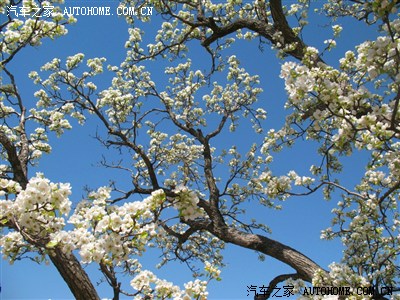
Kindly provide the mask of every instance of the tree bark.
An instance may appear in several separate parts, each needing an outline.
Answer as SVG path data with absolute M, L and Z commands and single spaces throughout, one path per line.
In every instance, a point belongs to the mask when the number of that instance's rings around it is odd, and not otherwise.
M 98 300 L 100 299 L 96 291 L 87 274 L 83 269 L 81 265 L 75 256 L 71 253 L 64 253 L 59 249 L 56 248 L 49 253 L 49 257 L 70 289 L 76 300 Z

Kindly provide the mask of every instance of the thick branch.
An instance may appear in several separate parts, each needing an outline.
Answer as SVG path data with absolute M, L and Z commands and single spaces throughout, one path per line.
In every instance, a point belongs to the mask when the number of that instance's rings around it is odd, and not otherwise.
M 273 25 L 269 24 L 266 19 L 260 20 L 240 18 L 225 26 L 218 27 L 213 18 L 207 18 L 207 19 L 200 15 L 198 18 L 202 25 L 207 27 L 213 30 L 213 33 L 202 42 L 203 47 L 207 47 L 219 39 L 237 31 L 237 30 L 245 28 L 257 33 L 271 42 L 276 45 L 277 41 L 273 38 L 275 33 L 281 33 L 284 40 L 284 45 L 295 44 L 295 49 L 286 51 L 288 52 L 286 53 L 300 60 L 303 58 L 305 48 L 307 47 L 303 41 L 294 33 L 287 20 L 282 8 L 281 0 L 271 0 L 270 3 L 271 13 L 274 23 Z
M 291 44 L 295 43 L 297 47 L 293 50 L 287 52 L 289 54 L 298 59 L 301 60 L 303 57 L 306 46 L 300 38 L 296 36 L 292 29 L 288 23 L 285 15 L 282 8 L 282 4 L 281 0 L 270 0 L 270 5 L 271 13 L 274 23 L 274 27 L 280 32 L 281 32 L 284 39 L 284 44 Z
M 0 143 L 7 153 L 7 158 L 11 165 L 13 172 L 13 176 L 14 174 L 13 180 L 19 183 L 24 190 L 28 182 L 27 173 L 27 165 L 22 163 L 20 159 L 19 158 L 16 147 L 14 145 L 3 131 L 0 131 Z
M 202 43 L 203 47 L 207 47 L 217 40 L 223 37 L 235 32 L 240 29 L 247 28 L 252 30 L 258 33 L 269 40 L 272 40 L 272 36 L 274 32 L 273 27 L 261 21 L 256 20 L 244 19 L 239 19 L 225 26 L 221 27 L 216 26 L 216 25 L 212 18 L 207 19 L 203 21 L 205 25 L 213 30 L 213 34 L 205 39 Z
M 98 300 L 100 299 L 88 276 L 75 256 L 71 253 L 64 253 L 59 249 L 56 248 L 55 250 L 50 252 L 49 256 L 51 260 L 69 287 L 74 296 L 75 299 L 80 300 Z
M 220 230 L 212 232 L 226 242 L 230 243 L 250 249 L 252 249 L 272 257 L 290 266 L 298 272 L 300 278 L 306 281 L 311 282 L 315 272 L 322 268 L 309 258 L 298 251 L 281 243 L 261 235 L 242 232 L 234 228 L 229 228 L 227 227 Z
M 213 222 L 196 220 L 198 221 L 194 221 L 186 222 L 191 226 L 200 230 L 206 230 L 225 242 L 233 244 L 245 248 L 254 250 L 274 258 L 291 267 L 295 270 L 298 275 L 298 278 L 308 282 L 312 282 L 312 279 L 316 271 L 323 270 L 319 265 L 303 254 L 292 248 L 279 242 L 261 235 L 244 232 L 226 225 L 218 225 Z M 207 210 L 213 209 L 206 205 Z

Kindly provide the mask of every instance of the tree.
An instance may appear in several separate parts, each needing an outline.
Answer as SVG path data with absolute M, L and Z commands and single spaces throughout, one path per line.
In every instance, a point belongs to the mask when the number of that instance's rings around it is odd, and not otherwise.
M 277 259 L 295 270 L 271 279 L 269 286 L 273 287 L 287 280 L 295 285 L 296 291 L 307 282 L 316 286 L 377 287 L 392 286 L 399 290 L 399 219 L 398 200 L 400 184 L 399 66 L 400 57 L 398 1 L 330 1 L 318 10 L 330 18 L 334 38 L 326 40 L 326 49 L 320 51 L 301 38 L 313 3 L 303 1 L 285 6 L 278 0 L 248 2 L 237 0 L 223 2 L 146 0 L 142 1 L 122 1 L 121 5 L 140 7 L 152 5 L 164 20 L 151 43 L 146 41 L 138 19 L 126 17 L 130 28 L 126 59 L 119 65 L 106 68 L 115 75 L 109 88 L 98 89 L 95 79 L 103 73 L 106 60 L 102 58 L 87 59 L 80 53 L 62 60 L 57 57 L 42 67 L 41 72 L 32 71 L 29 76 L 38 86 L 36 107 L 31 107 L 21 96 L 19 86 L 9 65 L 26 46 L 39 46 L 43 38 L 57 38 L 67 33 L 65 26 L 76 21 L 64 15 L 59 7 L 47 18 L 8 18 L 1 26 L 1 66 L 4 76 L 0 91 L 2 124 L 0 128 L 2 193 L 0 220 L 3 228 L 0 244 L 4 255 L 12 262 L 32 252 L 38 262 L 50 259 L 77 299 L 99 299 L 98 295 L 81 263 L 97 263 L 117 300 L 121 294 L 139 298 L 206 298 L 207 279 L 219 279 L 224 244 L 231 243 Z M 71 212 L 70 185 L 53 183 L 42 174 L 28 175 L 29 166 L 37 164 L 42 154 L 51 152 L 49 137 L 52 131 L 60 137 L 66 129 L 71 129 L 72 118 L 83 124 L 96 118 L 104 128 L 96 136 L 106 149 L 117 149 L 123 158 L 119 161 L 103 160 L 105 167 L 128 173 L 132 185 L 127 189 L 120 188 L 117 182 L 92 192 Z M 332 264 L 330 272 L 297 250 L 268 237 L 267 223 L 250 220 L 241 206 L 247 201 L 275 209 L 280 207 L 281 201 L 297 196 L 305 197 L 322 190 L 325 198 L 341 198 L 333 212 L 333 226 L 323 232 L 324 239 L 341 238 L 345 247 L 342 264 Z M 281 128 L 265 130 L 266 110 L 257 101 L 262 91 L 258 76 L 249 74 L 235 55 L 229 55 L 229 49 L 241 38 L 273 47 L 282 63 L 281 77 L 285 82 L 288 114 Z M 187 263 L 194 273 L 206 277 L 188 282 L 183 290 L 141 268 L 138 257 L 151 244 L 162 250 L 163 264 L 176 258 Z M 343 17 L 356 18 L 361 25 L 380 32 L 377 38 L 348 51 L 336 67 L 325 62 L 325 57 L 334 46 L 342 28 L 336 22 Z M 318 145 L 316 163 L 310 166 L 310 176 L 304 176 L 293 170 L 284 175 L 274 174 L 271 161 L 281 149 L 294 146 L 301 138 Z M 365 173 L 358 185 L 349 187 L 340 179 L 343 156 L 356 156 L 361 153 L 368 155 Z M 220 136 L 247 123 L 252 124 L 251 142 L 246 150 L 218 145 Z M 200 70 L 190 58 L 190 49 L 199 46 L 209 59 L 209 66 Z M 165 82 L 154 82 L 147 68 L 154 61 L 165 70 Z M 118 278 L 119 271 L 131 275 L 132 293 L 122 286 Z M 57 3 L 25 1 L 23 6 L 40 9 Z M 199 261 L 205 264 L 205 272 L 200 272 L 195 265 Z M 8 7 L 20 2 L 2 3 L 2 14 Z M 375 298 L 388 296 L 382 291 Z

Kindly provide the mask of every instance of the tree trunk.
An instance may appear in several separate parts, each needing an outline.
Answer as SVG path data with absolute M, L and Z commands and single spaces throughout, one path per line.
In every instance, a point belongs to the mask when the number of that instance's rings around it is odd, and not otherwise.
M 96 291 L 87 274 L 83 269 L 81 265 L 75 256 L 71 253 L 63 253 L 60 249 L 56 249 L 50 252 L 49 256 L 51 260 L 69 287 L 76 300 L 98 300 L 100 299 Z

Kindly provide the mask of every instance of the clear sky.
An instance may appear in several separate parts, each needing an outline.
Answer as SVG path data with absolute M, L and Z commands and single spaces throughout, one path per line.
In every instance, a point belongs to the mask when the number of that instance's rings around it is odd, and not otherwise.
M 55 41 L 45 41 L 42 47 L 25 49 L 14 59 L 11 70 L 16 74 L 20 89 L 24 99 L 34 100 L 33 96 L 34 88 L 27 77 L 29 71 L 39 69 L 41 65 L 55 57 L 62 59 L 79 52 L 85 53 L 86 58 L 98 56 L 106 57 L 109 64 L 117 65 L 124 59 L 125 53 L 124 44 L 127 37 L 127 26 L 122 18 L 118 18 L 114 11 L 114 16 L 77 16 L 78 23 L 69 27 L 69 34 Z M 327 267 L 331 262 L 341 260 L 341 247 L 339 241 L 323 241 L 319 239 L 320 231 L 330 225 L 330 211 L 339 199 L 334 199 L 329 202 L 324 201 L 320 193 L 308 197 L 290 199 L 283 203 L 283 211 L 273 211 L 250 203 L 246 204 L 249 214 L 260 222 L 264 220 L 273 230 L 271 237 L 300 251 L 314 260 L 323 267 Z M 44 157 L 36 170 L 30 169 L 31 176 L 37 171 L 44 172 L 45 176 L 54 182 L 70 182 L 73 189 L 72 199 L 76 204 L 85 193 L 84 186 L 94 188 L 108 184 L 108 180 L 123 181 L 121 174 L 109 171 L 98 166 L 101 156 L 105 151 L 93 137 L 96 130 L 96 122 L 89 120 L 87 126 L 81 127 L 73 122 L 74 129 L 58 139 L 52 136 L 50 141 L 53 148 L 52 154 Z M 264 262 L 258 261 L 256 253 L 228 244 L 224 253 L 227 266 L 222 270 L 222 282 L 212 282 L 209 286 L 209 299 L 253 299 L 247 293 L 247 286 L 253 285 L 258 286 L 267 285 L 273 277 L 291 269 L 268 257 Z M 6 261 L 1 260 L 1 288 L 0 299 L 72 299 L 71 293 L 53 266 L 37 265 L 30 261 L 19 261 L 11 266 Z M 285 95 L 283 81 L 278 77 L 281 63 L 267 45 L 265 51 L 261 52 L 256 41 L 239 43 L 231 49 L 251 74 L 259 74 L 264 92 L 261 96 L 259 104 L 268 111 L 267 127 L 278 128 L 283 123 Z M 314 154 L 315 145 L 300 143 L 295 147 L 284 151 L 275 158 L 274 169 L 278 174 L 285 174 L 291 169 L 307 171 Z M 327 54 L 324 58 L 327 62 L 337 65 L 337 60 L 345 51 L 375 34 L 362 25 L 357 29 L 354 23 L 347 20 L 341 20 L 344 30 L 338 41 L 338 48 Z M 324 40 L 331 37 L 331 29 L 323 27 L 325 23 L 315 17 L 310 20 L 310 27 L 303 36 L 307 44 L 322 49 Z M 178 284 L 191 280 L 190 273 L 183 265 L 171 263 L 164 268 L 154 272 L 160 277 Z M 356 182 L 362 171 L 362 156 L 352 158 L 342 175 L 350 182 Z M 89 1 L 76 1 L 66 0 L 66 6 L 107 6 L 116 7 L 116 2 L 103 0 Z M 246 140 L 249 136 L 239 130 L 235 136 L 227 134 L 218 141 L 228 148 L 237 141 L 238 135 L 242 134 L 242 139 Z M 209 57 L 203 52 L 189 53 L 196 64 L 209 68 Z M 151 251 L 144 258 L 143 266 L 153 270 L 158 261 L 157 256 Z M 111 297 L 113 291 L 104 283 L 99 286 L 100 297 Z M 155 29 L 160 25 L 161 17 L 154 14 L 146 28 Z M 93 282 L 100 281 L 100 274 L 93 265 L 87 268 Z M 163 74 L 154 68 L 153 78 L 162 80 Z M 107 87 L 110 77 L 105 75 L 102 80 L 103 88 Z M 130 281 L 126 277 L 125 284 Z

